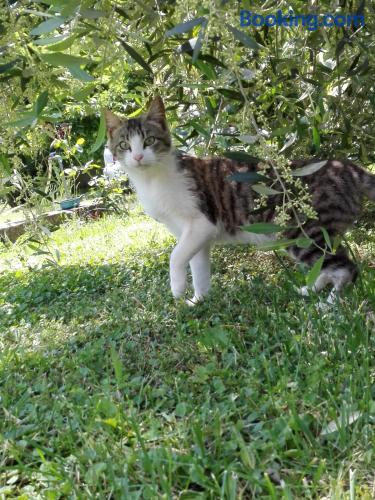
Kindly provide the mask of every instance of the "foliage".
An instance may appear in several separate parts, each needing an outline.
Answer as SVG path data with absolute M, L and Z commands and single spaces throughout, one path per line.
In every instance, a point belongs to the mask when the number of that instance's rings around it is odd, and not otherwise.
M 349 155 L 366 163 L 374 161 L 373 114 L 375 103 L 372 90 L 374 71 L 372 4 L 345 0 L 319 2 L 319 12 L 365 12 L 366 28 L 349 27 L 310 31 L 305 28 L 255 28 L 239 29 L 239 9 L 247 8 L 265 15 L 279 10 L 301 12 L 300 1 L 270 3 L 245 1 L 241 3 L 205 1 L 145 3 L 84 0 L 12 3 L 1 14 L 3 62 L 0 68 L 5 101 L 1 123 L 6 125 L 2 153 L 9 170 L 24 153 L 31 157 L 43 148 L 40 137 L 54 136 L 54 124 L 75 118 L 91 116 L 94 124 L 102 106 L 109 106 L 131 117 L 141 112 L 150 96 L 158 91 L 166 99 L 177 145 L 183 149 L 194 147 L 198 153 L 222 152 L 230 148 L 257 150 L 257 144 L 247 145 L 243 133 L 257 135 L 249 116 L 253 116 L 270 145 L 290 156 L 317 154 Z M 92 130 L 87 133 L 87 145 L 94 144 L 95 136 Z M 195 50 L 189 50 L 186 41 L 195 38 Z
M 30 272 L 26 265 L 36 265 L 18 244 L 0 256 L 0 304 L 0 390 L 0 496 L 30 498 L 220 498 L 225 499 L 270 498 L 347 498 L 353 489 L 357 498 L 368 500 L 373 497 L 375 395 L 373 391 L 374 339 L 373 333 L 374 269 L 365 269 L 361 283 L 347 292 L 344 302 L 331 310 L 321 311 L 314 296 L 310 302 L 297 295 L 289 278 L 265 255 L 260 256 L 248 248 L 214 249 L 213 290 L 207 301 L 193 309 L 173 302 L 168 285 L 168 255 L 172 242 L 163 227 L 134 211 L 128 219 L 110 216 L 94 222 L 73 221 L 54 233 L 53 239 L 61 254 L 62 267 Z M 362 240 L 361 252 L 368 256 L 375 254 L 373 234 L 358 230 L 354 240 Z
M 374 140 L 371 131 L 374 104 L 373 94 L 372 7 L 345 1 L 320 3 L 320 13 L 364 13 L 367 25 L 360 28 L 350 26 L 312 31 L 302 27 L 284 28 L 238 29 L 240 8 L 249 8 L 264 15 L 275 13 L 276 9 L 297 12 L 302 8 L 298 1 L 269 4 L 264 2 L 218 3 L 211 0 L 143 5 L 137 2 L 115 3 L 105 0 L 68 1 L 48 0 L 40 2 L 14 3 L 2 13 L 3 47 L 4 62 L 0 69 L 6 104 L 3 111 L 4 137 L 0 149 L 5 195 L 21 174 L 24 187 L 48 194 L 55 184 L 48 179 L 50 168 L 48 148 L 62 148 L 70 173 L 89 172 L 91 158 L 96 166 L 105 134 L 102 106 L 109 106 L 131 118 L 144 111 L 148 99 L 157 92 L 166 100 L 176 146 L 198 154 L 217 153 L 239 158 L 251 154 L 267 160 L 276 179 L 276 188 L 263 183 L 252 183 L 252 189 L 261 195 L 260 206 L 282 188 L 284 203 L 278 210 L 276 222 L 282 225 L 300 223 L 301 214 L 315 216 L 310 206 L 310 197 L 298 176 L 309 174 L 310 169 L 292 174 L 286 157 L 314 155 L 348 155 L 365 163 L 373 162 Z M 85 142 L 82 159 L 70 153 L 79 139 Z M 352 99 L 358 111 L 354 116 L 347 110 Z M 59 137 L 63 126 L 69 131 L 62 141 Z M 66 180 L 57 190 L 66 191 Z

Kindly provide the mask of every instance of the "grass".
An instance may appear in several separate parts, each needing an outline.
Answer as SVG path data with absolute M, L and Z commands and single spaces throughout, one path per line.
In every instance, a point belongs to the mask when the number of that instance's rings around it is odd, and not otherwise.
M 342 305 L 322 312 L 314 296 L 310 301 L 297 296 L 290 277 L 300 282 L 304 277 L 290 266 L 289 276 L 272 255 L 257 253 L 246 247 L 214 249 L 213 288 L 209 299 L 193 309 L 172 300 L 168 282 L 168 257 L 174 241 L 161 227 L 134 209 L 128 217 L 110 216 L 91 222 L 72 221 L 54 233 L 53 239 L 61 254 L 60 268 L 38 268 L 39 259 L 19 245 L 3 249 L 0 258 L 0 347 L 0 498 L 36 499 L 95 498 L 131 499 L 180 498 L 186 499 L 375 498 L 375 446 L 374 323 L 374 234 L 359 229 L 354 237 L 364 262 L 361 281 L 346 292 Z

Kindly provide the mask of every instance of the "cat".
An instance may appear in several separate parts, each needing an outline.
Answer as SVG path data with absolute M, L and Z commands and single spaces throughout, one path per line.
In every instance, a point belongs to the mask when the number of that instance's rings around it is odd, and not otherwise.
M 280 196 L 271 196 L 268 206 L 263 210 L 253 210 L 258 196 L 248 183 L 236 181 L 227 177 L 237 172 L 257 172 L 259 161 L 245 163 L 219 157 L 209 158 L 198 158 L 185 154 L 177 153 L 173 148 L 162 99 L 158 96 L 152 100 L 148 112 L 134 119 L 123 119 L 106 109 L 108 145 L 113 155 L 129 178 L 146 213 L 166 226 L 176 237 L 178 241 L 170 256 L 170 284 L 173 297 L 178 298 L 184 295 L 187 282 L 187 268 L 190 263 L 194 292 L 194 296 L 188 303 L 195 304 L 206 296 L 210 288 L 210 250 L 213 244 L 226 242 L 259 244 L 272 240 L 275 236 L 250 233 L 242 230 L 241 226 L 259 221 L 271 222 L 275 214 L 275 208 L 281 201 Z M 365 196 L 375 202 L 375 176 L 350 161 L 327 160 L 326 164 L 316 172 L 302 178 L 308 187 L 317 218 L 305 221 L 303 225 L 304 235 L 299 228 L 288 229 L 285 233 L 286 238 L 296 238 L 306 235 L 316 242 L 307 248 L 301 248 L 295 245 L 288 248 L 290 255 L 299 262 L 312 266 L 322 254 L 322 249 L 327 248 L 327 233 L 331 242 L 351 227 L 361 211 L 362 200 Z M 322 269 L 312 289 L 317 292 L 329 284 L 333 287 L 328 301 L 332 301 L 345 284 L 355 281 L 357 274 L 357 266 L 349 257 L 347 250 L 341 244 L 335 252 L 326 252 Z M 292 162 L 292 167 L 302 167 L 318 160 Z M 306 286 L 299 291 L 304 296 L 310 292 Z

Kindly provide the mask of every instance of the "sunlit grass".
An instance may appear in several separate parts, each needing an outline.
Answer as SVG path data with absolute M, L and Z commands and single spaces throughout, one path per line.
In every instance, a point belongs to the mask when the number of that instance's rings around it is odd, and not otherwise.
M 303 281 L 303 276 L 287 262 L 289 276 L 273 255 L 265 255 L 244 247 L 215 249 L 213 257 L 213 289 L 207 300 L 193 309 L 174 302 L 169 291 L 168 257 L 174 241 L 164 228 L 133 209 L 129 216 L 107 216 L 94 222 L 71 221 L 53 234 L 53 243 L 62 255 L 59 268 L 40 268 L 43 257 L 34 257 L 20 245 L 1 251 L 0 379 L 1 411 L 0 498 L 102 498 L 349 498 L 350 487 L 361 498 L 374 498 L 374 338 L 374 271 L 369 266 L 374 259 L 375 251 L 372 234 L 363 229 L 355 232 L 353 248 L 364 260 L 361 282 L 346 291 L 342 304 L 331 310 L 319 310 L 316 298 L 306 301 L 297 295 L 292 286 Z

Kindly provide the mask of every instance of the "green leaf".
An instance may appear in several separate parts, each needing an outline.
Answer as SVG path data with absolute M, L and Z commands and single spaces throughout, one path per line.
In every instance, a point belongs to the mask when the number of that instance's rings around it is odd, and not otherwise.
M 296 239 L 296 245 L 300 248 L 301 248 L 305 249 L 310 247 L 314 242 L 311 238 L 305 237 L 301 237 Z
M 94 9 L 80 9 L 80 11 L 79 12 L 82 17 L 90 19 L 96 19 L 102 17 L 107 17 L 107 13 L 105 11 Z
M 40 115 L 42 111 L 45 107 L 48 101 L 48 91 L 46 90 L 39 95 L 35 103 L 34 107 L 35 115 L 38 116 Z
M 251 449 L 246 443 L 242 436 L 234 425 L 232 428 L 232 433 L 239 447 L 241 460 L 248 469 L 254 469 L 256 466 L 256 462 L 254 454 Z M 234 490 L 234 494 L 228 498 L 236 498 L 236 494 Z
M 118 354 L 113 345 L 111 348 L 111 359 L 115 374 L 116 381 L 118 385 L 121 385 L 123 380 L 123 366 L 120 359 Z
M 317 151 L 318 150 L 320 149 L 320 135 L 318 130 L 317 127 L 313 126 L 312 129 L 313 139 L 313 143 Z
M 266 251 L 283 249 L 296 244 L 297 239 L 279 239 L 281 240 L 272 241 L 264 243 L 260 245 L 257 245 L 257 249 L 260 250 Z
M 57 6 L 57 7 L 60 11 L 61 16 L 66 16 L 66 17 L 75 15 L 80 8 L 83 2 L 75 0 L 52 0 L 52 3 Z
M 11 127 L 21 128 L 29 126 L 35 124 L 37 119 L 36 118 L 34 113 L 25 113 L 24 116 L 15 121 L 9 122 L 4 125 Z
M 122 8 L 115 6 L 114 8 L 115 12 L 119 14 L 119 15 L 127 20 L 131 20 L 131 18 Z
M 94 80 L 94 77 L 85 71 L 81 69 L 79 65 L 77 64 L 71 64 L 66 66 L 73 77 L 86 82 L 90 82 Z
M 190 127 L 191 126 L 201 135 L 207 140 L 210 138 L 210 132 L 204 128 L 204 127 L 194 120 L 193 120 L 189 122 Z
M 32 191 L 38 194 L 44 198 L 50 200 L 48 201 L 53 201 L 52 197 L 43 191 L 33 186 Z
M 217 91 L 222 95 L 227 98 L 237 100 L 242 101 L 244 100 L 243 96 L 240 92 L 230 89 L 222 88 L 218 88 Z
M 165 55 L 170 54 L 170 50 L 161 50 L 157 52 L 150 56 L 147 62 L 150 64 L 159 58 L 162 57 L 167 56 Z
M 91 83 L 83 87 L 77 92 L 76 91 L 73 95 L 74 99 L 79 100 L 83 100 L 87 98 L 95 89 L 96 87 L 96 83 Z
M 197 59 L 200 52 L 202 46 L 205 29 L 207 25 L 207 20 L 205 19 L 202 23 L 197 40 L 194 47 L 192 59 L 192 62 L 195 63 Z
M 306 277 L 306 285 L 311 288 L 315 283 L 321 271 L 322 267 L 325 257 L 325 255 L 322 255 L 314 264 L 307 274 Z
M 64 35 L 59 35 L 57 36 L 44 38 L 36 39 L 38 40 L 33 40 L 33 44 L 35 45 L 42 46 L 53 44 L 56 44 L 62 40 L 63 40 L 67 37 Z
M 322 232 L 324 237 L 325 242 L 330 251 L 332 251 L 332 244 L 328 231 L 323 227 L 321 227 Z
M 368 70 L 369 68 L 369 59 L 366 57 L 365 61 L 350 72 L 351 77 L 352 76 L 358 74 L 364 75 Z
M 47 33 L 55 29 L 63 24 L 67 21 L 67 18 L 65 17 L 60 16 L 56 16 L 45 21 L 40 24 L 29 33 L 32 35 L 39 35 L 45 33 Z
M 137 109 L 136 110 L 129 114 L 127 114 L 127 119 L 134 118 L 138 116 L 144 112 L 144 107 L 141 107 Z
M 261 160 L 258 158 L 250 155 L 242 151 L 226 151 L 225 153 L 224 151 L 224 156 L 235 161 L 247 163 L 251 164 L 255 163 L 259 163 Z
M 167 37 L 183 33 L 189 31 L 190 31 L 196 26 L 202 24 L 205 20 L 207 24 L 207 19 L 204 17 L 198 17 L 200 18 L 193 19 L 184 23 L 179 24 L 165 33 Z
M 227 179 L 231 181 L 242 182 L 253 184 L 259 181 L 262 181 L 269 180 L 267 177 L 257 173 L 258 172 L 236 172 L 226 177 L 228 178 Z
M 328 160 L 323 161 L 311 163 L 301 168 L 295 169 L 292 173 L 293 176 L 305 176 L 310 175 L 316 172 L 326 165 L 327 161 Z
M 341 235 L 336 235 L 334 238 L 332 248 L 332 252 L 335 254 L 343 239 L 343 236 Z
M 10 176 L 12 173 L 12 169 L 9 162 L 9 158 L 4 154 L 0 153 L 0 163 L 2 166 L 3 173 L 4 173 L 8 176 Z
M 46 46 L 47 50 L 54 51 L 62 51 L 67 49 L 71 47 L 77 38 L 77 36 L 75 35 L 71 35 L 73 36 L 67 37 L 57 43 Z
M 43 61 L 54 66 L 63 66 L 67 68 L 70 72 L 72 76 L 80 80 L 88 82 L 95 80 L 90 74 L 80 68 L 81 65 L 88 64 L 90 61 L 84 58 L 62 53 L 54 53 L 52 54 L 41 54 L 40 56 Z
M 56 66 L 63 66 L 67 67 L 71 65 L 82 65 L 90 63 L 90 60 L 82 57 L 73 56 L 69 54 L 59 53 L 54 54 L 41 54 L 40 57 L 43 61 L 51 65 Z
M 217 77 L 216 73 L 212 65 L 204 63 L 199 57 L 194 63 L 194 66 L 198 68 L 209 80 L 215 80 Z
M 200 60 L 210 63 L 210 64 L 224 68 L 228 67 L 222 62 L 213 56 L 209 54 L 200 54 L 199 57 Z
M 314 242 L 308 238 L 297 238 L 295 239 L 281 239 L 274 241 L 267 242 L 260 245 L 257 245 L 257 249 L 266 251 L 273 250 L 278 250 L 286 248 L 290 246 L 295 245 L 301 248 L 307 248 Z
M 248 48 L 255 50 L 258 50 L 264 47 L 257 43 L 254 39 L 250 37 L 245 33 L 227 24 L 228 29 L 234 36 L 239 42 Z
M 254 184 L 251 186 L 253 190 L 259 194 L 269 196 L 269 195 L 273 195 L 280 194 L 281 192 L 263 184 Z
M 134 60 L 148 72 L 152 74 L 152 70 L 150 66 L 149 65 L 139 53 L 132 47 L 121 39 L 119 37 L 118 41 L 119 40 L 123 47 Z
M 61 121 L 62 121 L 63 117 L 61 112 L 57 111 L 47 114 L 42 114 L 40 117 L 42 120 L 46 122 L 57 123 Z
M 351 65 L 350 66 L 347 72 L 349 76 L 350 75 L 353 75 L 354 70 L 357 65 L 359 61 L 361 56 L 361 52 L 359 52 L 354 58 Z
M 102 110 L 100 118 L 99 126 L 96 139 L 95 142 L 90 151 L 90 153 L 93 153 L 99 149 L 103 143 L 105 139 L 106 130 L 104 113 Z
M 243 230 L 251 233 L 262 234 L 270 234 L 280 232 L 285 230 L 287 228 L 271 223 L 260 222 L 262 223 L 256 223 L 242 227 Z
M 206 347 L 213 347 L 217 346 L 223 348 L 228 347 L 230 343 L 230 337 L 229 332 L 219 325 L 214 327 L 208 328 L 203 331 L 203 335 L 200 338 L 200 342 Z
M 18 58 L 15 59 L 7 63 L 0 65 L 0 74 L 3 73 L 7 72 L 10 69 L 15 66 L 20 59 Z
M 187 405 L 185 402 L 181 402 L 177 404 L 175 410 L 175 415 L 178 417 L 183 417 L 186 415 L 187 409 Z
M 358 66 L 357 65 L 359 61 L 361 54 L 361 52 L 354 60 L 350 67 L 348 71 L 348 75 L 352 76 L 356 74 L 361 72 L 363 70 L 367 70 L 369 65 L 369 61 L 367 57 L 366 58 L 364 62 Z

